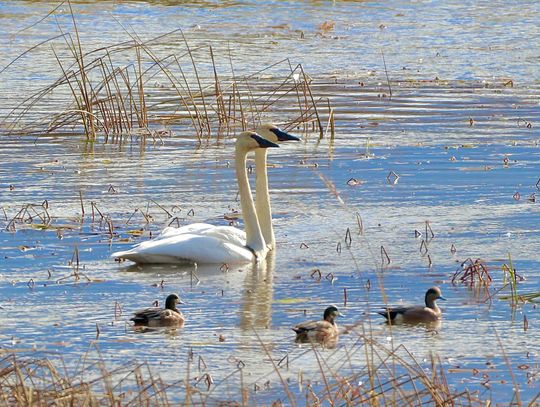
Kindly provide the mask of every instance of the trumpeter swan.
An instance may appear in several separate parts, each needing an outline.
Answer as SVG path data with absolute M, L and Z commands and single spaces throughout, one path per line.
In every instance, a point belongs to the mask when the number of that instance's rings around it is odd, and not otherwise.
M 269 192 L 267 169 L 267 149 L 258 149 L 255 153 L 256 177 L 256 187 L 255 204 L 260 226 L 266 243 L 272 251 L 275 247 L 275 237 L 272 222 L 272 215 Z M 283 131 L 273 124 L 264 124 L 256 128 L 256 132 L 266 139 L 275 143 L 287 141 L 299 141 L 300 139 Z
M 138 263 L 174 263 L 193 262 L 202 264 L 225 263 L 233 264 L 238 263 L 245 263 L 265 258 L 269 249 L 264 240 L 259 224 L 249 184 L 246 166 L 247 153 L 260 149 L 280 146 L 263 138 L 254 132 L 242 132 L 237 138 L 235 146 L 235 163 L 241 206 L 245 227 L 245 244 L 239 239 L 231 239 L 230 227 L 215 227 L 205 224 L 197 224 L 184 226 L 185 233 L 172 233 L 159 238 L 143 242 L 129 250 L 113 253 L 114 258 L 128 259 Z
M 275 239 L 272 222 L 272 215 L 270 203 L 267 170 L 267 149 L 256 149 L 255 153 L 256 183 L 255 206 L 261 230 L 266 244 L 272 251 L 275 247 Z M 167 227 L 154 239 L 161 239 L 185 233 L 194 233 L 199 234 L 214 235 L 238 245 L 244 245 L 246 241 L 245 232 L 237 228 L 229 226 L 218 226 L 206 223 L 196 223 L 179 227 Z M 278 143 L 288 141 L 299 141 L 299 138 L 283 131 L 273 124 L 264 124 L 256 128 L 256 133 L 260 135 L 264 138 L 274 143 Z

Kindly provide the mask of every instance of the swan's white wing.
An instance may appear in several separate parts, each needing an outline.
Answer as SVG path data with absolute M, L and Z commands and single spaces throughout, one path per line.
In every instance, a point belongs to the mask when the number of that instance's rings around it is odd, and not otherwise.
M 235 245 L 240 246 L 246 246 L 246 236 L 245 232 L 237 228 L 230 226 L 214 226 L 203 231 L 199 234 L 206 236 L 212 236 Z
M 154 238 L 154 240 L 168 238 L 188 233 L 188 234 L 192 234 L 204 236 L 213 236 L 221 240 L 240 246 L 245 246 L 246 242 L 246 237 L 245 232 L 237 228 L 230 226 L 217 226 L 206 223 L 193 223 L 195 224 L 186 225 L 178 228 L 174 227 L 165 227 L 160 234 Z
M 186 233 L 198 234 L 208 229 L 216 227 L 214 225 L 206 223 L 194 223 L 179 227 L 173 227 L 171 226 L 165 227 L 155 239 L 159 239 L 166 238 Z
M 115 258 L 127 259 L 139 263 L 180 263 L 193 262 L 203 264 L 220 264 L 227 263 L 231 264 L 246 263 L 250 262 L 254 260 L 254 256 L 252 252 L 244 246 L 236 245 L 213 236 L 207 236 L 184 233 L 167 238 L 155 239 L 143 242 L 129 250 L 117 252 L 111 255 Z

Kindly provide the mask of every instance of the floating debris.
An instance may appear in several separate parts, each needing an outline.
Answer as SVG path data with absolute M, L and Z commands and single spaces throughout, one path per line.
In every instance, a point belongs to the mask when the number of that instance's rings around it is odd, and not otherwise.
M 398 174 L 393 171 L 390 171 L 386 178 L 388 183 L 393 185 L 397 184 L 400 177 Z

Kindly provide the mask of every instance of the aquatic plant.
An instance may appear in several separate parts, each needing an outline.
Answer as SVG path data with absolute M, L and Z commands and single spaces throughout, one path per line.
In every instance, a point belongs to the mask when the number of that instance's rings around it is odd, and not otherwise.
M 524 293 L 518 293 L 517 285 L 525 279 L 520 275 L 519 275 L 513 265 L 511 254 L 509 252 L 508 257 L 508 264 L 504 263 L 501 267 L 503 274 L 503 286 L 497 291 L 499 292 L 503 290 L 508 286 L 510 290 L 510 295 L 500 295 L 499 298 L 504 300 L 508 300 L 511 302 L 511 306 L 514 307 L 519 303 L 531 302 L 534 303 L 540 303 L 540 292 Z
M 470 287 L 477 286 L 488 286 L 492 284 L 493 280 L 485 263 L 482 259 L 479 258 L 473 261 L 470 257 L 460 264 L 460 266 L 453 275 L 451 280 L 453 284 L 459 283 L 467 285 Z
M 511 255 L 509 252 L 508 257 L 508 265 L 503 263 L 502 267 L 503 274 L 503 288 L 509 285 L 511 294 L 509 296 L 511 300 L 513 306 L 517 305 L 518 301 L 518 294 L 517 289 L 518 279 L 518 275 L 513 265 Z
M 244 130 L 255 127 L 263 121 L 271 110 L 286 105 L 289 115 L 284 121 L 284 129 L 303 128 L 304 132 L 316 131 L 321 139 L 330 133 L 332 141 L 335 135 L 334 113 L 328 99 L 324 100 L 329 109 L 326 130 L 318 104 L 323 105 L 323 100 L 315 97 L 311 88 L 312 80 L 300 64 L 295 66 L 286 58 L 269 66 L 259 68 L 253 73 L 240 76 L 235 73 L 234 63 L 230 49 L 226 55 L 218 55 L 211 44 L 188 39 L 188 34 L 179 29 L 145 40 L 120 25 L 129 40 L 86 51 L 79 35 L 75 13 L 68 0 L 73 32 L 66 32 L 43 43 L 53 43 L 52 52 L 60 71 L 60 77 L 53 83 L 25 98 L 0 121 L 0 125 L 8 130 L 8 134 L 83 133 L 88 140 L 118 143 L 130 140 L 161 142 L 164 137 L 172 136 L 171 126 L 183 124 L 191 126 L 199 141 L 208 140 L 213 136 L 217 139 L 239 129 Z M 167 48 L 174 43 L 175 53 L 164 55 L 162 50 Z M 18 56 L 4 69 L 17 67 Z M 53 104 L 59 106 L 52 116 L 49 108 Z M 37 46 L 25 51 L 30 54 Z

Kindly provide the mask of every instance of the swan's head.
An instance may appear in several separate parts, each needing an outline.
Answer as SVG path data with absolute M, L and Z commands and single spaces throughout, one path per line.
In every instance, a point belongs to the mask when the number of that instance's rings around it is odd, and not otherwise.
M 166 298 L 165 307 L 166 309 L 170 309 L 175 310 L 178 303 L 179 304 L 183 304 L 183 303 L 180 299 L 180 297 L 176 294 L 171 294 Z
M 275 125 L 270 123 L 266 123 L 268 124 L 263 124 L 256 129 L 257 133 L 261 135 L 264 138 L 272 142 L 277 143 L 287 141 L 300 141 L 300 138 L 283 131 Z
M 280 147 L 277 144 L 262 137 L 258 134 L 254 132 L 250 131 L 246 131 L 241 133 L 237 138 L 236 143 L 237 148 L 245 149 L 247 151 L 251 151 L 255 150 L 259 148 L 263 148 Z

